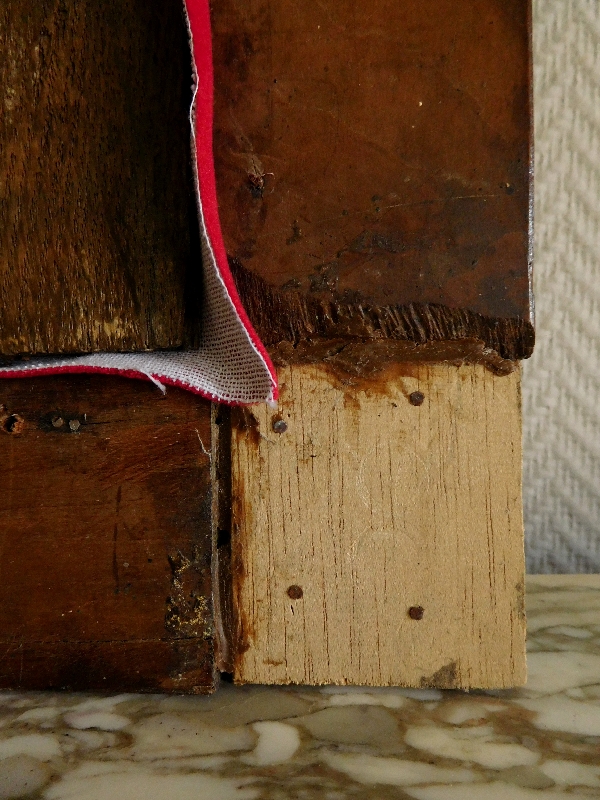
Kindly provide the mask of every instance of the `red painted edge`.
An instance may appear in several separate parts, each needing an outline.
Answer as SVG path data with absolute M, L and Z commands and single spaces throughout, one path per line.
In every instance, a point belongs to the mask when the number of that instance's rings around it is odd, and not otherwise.
M 127 370 L 115 368 L 73 364 L 59 367 L 43 367 L 26 370 L 7 370 L 0 373 L 1 378 L 20 378 L 54 376 L 58 374 L 99 374 L 114 375 L 126 378 L 152 382 L 152 378 L 163 384 L 183 389 L 209 400 L 232 406 L 242 406 L 247 404 L 240 401 L 226 400 L 182 381 L 153 373 L 148 374 L 134 370 Z
M 237 313 L 253 344 L 263 359 L 270 374 L 273 386 L 274 400 L 278 397 L 277 377 L 275 369 L 265 348 L 253 327 L 242 304 L 229 267 L 219 219 L 213 151 L 213 104 L 214 81 L 212 51 L 212 39 L 209 4 L 208 0 L 185 0 L 191 29 L 193 56 L 198 78 L 195 115 L 195 126 L 198 182 L 199 180 L 201 203 L 208 237 L 212 246 L 218 269 Z

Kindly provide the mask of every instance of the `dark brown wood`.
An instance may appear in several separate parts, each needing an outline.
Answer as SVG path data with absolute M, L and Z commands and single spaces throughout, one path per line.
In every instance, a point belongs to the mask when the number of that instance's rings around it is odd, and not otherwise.
M 240 289 L 252 319 L 274 356 L 281 361 L 327 359 L 351 342 L 368 342 L 360 358 L 370 358 L 381 340 L 419 343 L 461 341 L 468 350 L 491 348 L 505 360 L 530 356 L 533 345 L 530 288 L 530 185 L 531 103 L 528 0 L 328 0 L 322 3 L 295 3 L 290 0 L 221 0 L 212 4 L 216 80 L 215 147 L 219 201 L 226 244 Z M 405 361 L 411 351 L 390 349 L 388 357 Z M 432 360 L 445 356 L 439 346 Z
M 199 256 L 190 151 L 189 108 L 191 96 L 191 64 L 182 2 L 175 0 L 4 0 L 0 5 L 0 84 L 4 101 L 0 115 L 0 354 L 83 352 L 102 350 L 138 350 L 177 347 L 182 343 L 186 318 L 184 295 L 187 287 L 191 314 L 198 289 Z
M 152 384 L 118 378 L 81 376 L 0 381 L 0 462 L 2 466 L 2 488 L 0 496 L 0 688 L 128 689 L 203 692 L 214 689 L 211 561 L 210 403 L 186 392 L 169 388 L 165 397 Z

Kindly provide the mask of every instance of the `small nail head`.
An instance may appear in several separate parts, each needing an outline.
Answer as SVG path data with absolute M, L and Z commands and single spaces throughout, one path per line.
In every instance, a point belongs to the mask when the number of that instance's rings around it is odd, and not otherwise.
M 423 404 L 425 397 L 423 393 L 419 391 L 413 391 L 409 396 L 409 402 L 414 406 L 419 406 Z
M 61 428 L 64 423 L 64 422 L 63 418 L 59 416 L 54 416 L 51 421 L 54 428 Z
M 301 587 L 297 585 L 292 585 L 287 589 L 287 593 L 290 598 L 295 600 L 303 597 L 303 591 Z
M 69 427 L 71 431 L 76 431 L 80 428 L 80 424 L 79 420 L 75 419 L 69 421 Z
M 277 418 L 273 420 L 272 427 L 273 431 L 277 433 L 281 434 L 286 432 L 288 427 L 286 422 L 282 418 Z
M 424 615 L 424 611 L 423 607 L 419 606 L 414 606 L 409 608 L 408 613 L 409 617 L 414 620 L 422 620 Z

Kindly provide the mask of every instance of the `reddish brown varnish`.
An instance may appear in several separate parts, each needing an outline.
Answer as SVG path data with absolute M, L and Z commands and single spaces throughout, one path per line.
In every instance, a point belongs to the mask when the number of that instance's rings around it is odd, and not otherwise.
M 476 341 L 502 359 L 529 357 L 533 346 L 530 288 L 530 172 L 531 130 L 529 0 L 378 0 L 360 5 L 351 0 L 311 4 L 279 0 L 224 0 L 212 6 L 216 81 L 215 152 L 221 218 L 226 244 L 238 285 L 251 317 L 269 348 L 277 354 L 284 344 L 301 351 L 296 360 L 318 360 L 324 343 L 332 350 L 350 341 L 465 342 L 467 349 Z
M 0 381 L 1 418 L 20 417 L 21 430 L 0 428 L 0 461 L 4 466 L 0 500 L 0 688 L 66 688 L 74 690 L 114 690 L 204 692 L 214 689 L 211 594 L 210 465 L 205 451 L 210 449 L 210 403 L 178 389 L 169 389 L 165 397 L 150 383 L 117 378 L 77 376 Z

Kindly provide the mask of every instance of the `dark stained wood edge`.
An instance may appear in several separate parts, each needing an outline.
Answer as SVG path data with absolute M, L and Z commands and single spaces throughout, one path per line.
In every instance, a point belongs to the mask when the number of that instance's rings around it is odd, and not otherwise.
M 234 616 L 233 612 L 231 551 L 232 543 L 231 514 L 231 408 L 224 405 L 213 404 L 212 413 L 212 442 L 213 492 L 212 515 L 213 547 L 213 569 L 212 573 L 214 630 L 215 664 L 217 669 L 225 673 L 233 673 L 234 638 Z
M 355 305 L 327 299 L 313 299 L 293 290 L 282 290 L 268 285 L 264 279 L 244 268 L 238 259 L 230 259 L 230 265 L 239 291 L 251 320 L 268 350 L 275 353 L 282 350 L 281 344 L 287 343 L 294 347 L 308 340 L 312 343 L 340 340 L 349 343 L 359 341 L 375 343 L 385 340 L 403 341 L 422 345 L 433 342 L 450 344 L 447 356 L 441 349 L 436 352 L 437 361 L 467 357 L 471 354 L 474 340 L 492 353 L 485 354 L 492 360 L 503 359 L 512 361 L 527 358 L 532 354 L 536 334 L 531 323 L 521 318 L 490 318 L 466 309 L 454 309 L 444 305 L 411 303 L 403 306 L 383 306 Z
M 29 690 L 106 691 L 167 692 L 201 694 L 213 693 L 217 685 L 218 676 L 214 669 L 212 683 L 207 682 L 206 659 L 212 656 L 198 645 L 197 639 L 183 639 L 176 642 L 165 640 L 153 640 L 121 642 L 85 642 L 5 641 L 0 640 L 0 689 Z

